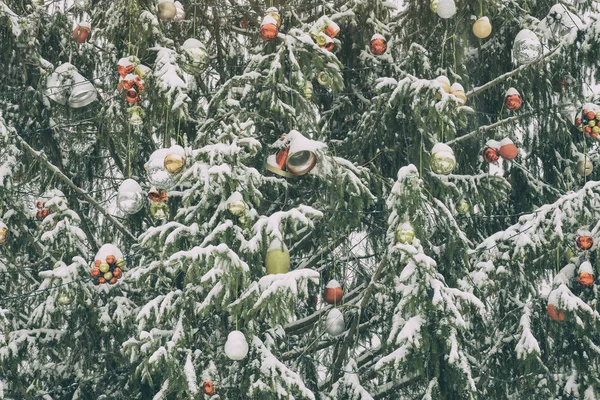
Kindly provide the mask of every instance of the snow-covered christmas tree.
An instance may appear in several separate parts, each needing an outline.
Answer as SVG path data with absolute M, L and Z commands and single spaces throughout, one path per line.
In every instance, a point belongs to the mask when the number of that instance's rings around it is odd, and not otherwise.
M 591 0 L 394 0 L 312 0 L 94 1 L 0 0 L 0 399 L 350 399 L 600 399 L 600 315 L 597 310 L 600 228 L 600 185 L 597 180 L 600 98 L 596 71 L 600 46 L 600 4 Z

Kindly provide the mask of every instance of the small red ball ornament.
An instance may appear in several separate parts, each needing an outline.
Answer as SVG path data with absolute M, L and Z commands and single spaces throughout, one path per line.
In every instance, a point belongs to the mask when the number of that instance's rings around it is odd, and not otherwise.
M 214 386 L 212 382 L 210 381 L 205 381 L 202 386 L 204 393 L 209 396 L 213 396 L 215 393 Z
M 267 15 L 263 20 L 259 31 L 261 36 L 263 40 L 268 41 L 272 40 L 276 38 L 278 34 L 278 25 L 276 19 L 271 16 Z
M 83 43 L 87 41 L 91 38 L 92 33 L 91 32 L 91 25 L 87 22 L 82 22 L 73 30 L 73 35 L 75 39 L 78 43 Z
M 518 154 L 518 150 L 517 146 L 513 143 L 511 139 L 507 138 L 505 138 L 500 142 L 500 146 L 499 153 L 501 157 L 508 160 L 512 160 L 516 158 Z
M 327 285 L 324 291 L 323 297 L 325 301 L 330 304 L 338 304 L 341 302 L 343 295 L 343 291 L 340 284 L 335 280 L 331 280 Z
M 520 108 L 522 104 L 522 99 L 518 91 L 514 88 L 509 88 L 505 96 L 505 106 L 510 110 L 516 110 Z
M 593 239 L 591 236 L 587 235 L 581 235 L 577 237 L 576 241 L 577 247 L 581 250 L 589 250 L 593 245 Z
M 548 304 L 547 308 L 547 312 L 550 318 L 555 321 L 563 321 L 565 318 L 565 314 L 563 310 L 559 310 L 552 304 Z
M 375 55 L 381 55 L 385 53 L 387 49 L 387 43 L 384 37 L 380 34 L 374 34 L 372 38 L 371 37 L 370 47 L 370 51 Z
M 484 151 L 483 156 L 484 160 L 489 163 L 493 163 L 497 162 L 500 156 L 500 154 L 498 148 L 488 147 L 486 147 Z

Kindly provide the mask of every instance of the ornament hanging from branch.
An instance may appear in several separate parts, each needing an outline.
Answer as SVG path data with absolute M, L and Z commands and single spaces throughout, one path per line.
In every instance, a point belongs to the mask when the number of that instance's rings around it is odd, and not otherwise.
M 345 330 L 345 324 L 343 315 L 341 311 L 336 308 L 332 308 L 329 312 L 326 318 L 325 325 L 326 332 L 331 336 L 336 337 L 342 334 Z
M 372 54 L 377 55 L 377 56 L 382 55 L 386 52 L 387 48 L 387 42 L 383 35 L 379 34 L 374 34 L 371 39 L 370 44 L 370 50 Z
M 115 284 L 123 275 L 123 270 L 125 266 L 125 261 L 122 252 L 113 244 L 105 244 L 100 248 L 95 257 L 94 266 L 90 272 L 91 276 L 95 279 L 95 283 L 103 284 L 106 283 Z
M 395 231 L 395 239 L 397 243 L 406 244 L 411 244 L 415 237 L 415 232 L 413 226 L 407 220 L 398 226 Z
M 0 244 L 4 244 L 7 242 L 9 235 L 9 230 L 7 225 L 2 221 L 0 221 Z
M 248 344 L 244 335 L 242 332 L 236 330 L 229 333 L 227 340 L 224 346 L 224 351 L 228 358 L 234 361 L 239 361 L 246 357 L 249 349 Z
M 265 259 L 265 266 L 267 274 L 280 274 L 289 272 L 290 266 L 290 255 L 286 245 L 282 241 L 277 238 L 274 238 L 271 243 L 267 251 Z
M 507 91 L 505 95 L 505 105 L 508 109 L 512 111 L 517 110 L 521 107 L 522 103 L 522 99 L 519 93 L 515 88 L 511 87 Z
M 455 83 L 451 86 L 450 90 L 450 94 L 451 94 L 457 98 L 459 103 L 464 105 L 465 104 L 466 104 L 467 99 L 465 91 L 464 92 L 464 87 L 459 83 Z
M 79 108 L 87 106 L 97 99 L 97 92 L 94 86 L 78 72 L 77 68 L 69 63 L 63 63 L 49 76 L 46 82 L 46 88 L 45 95 L 52 100 L 63 105 L 67 105 L 72 108 Z
M 575 123 L 579 131 L 584 133 L 585 136 L 597 139 L 600 132 L 600 107 L 592 103 L 585 103 L 576 118 Z
M 279 29 L 281 25 L 281 19 L 277 9 L 278 8 L 272 7 L 268 9 L 267 8 L 267 12 L 261 23 L 260 27 L 259 32 L 263 40 L 268 41 L 275 39 L 279 33 Z
M 435 6 L 433 1 L 431 4 L 432 11 L 434 9 L 437 14 L 440 18 L 447 19 L 452 18 L 456 13 L 457 9 L 454 0 L 435 0 Z
M 185 18 L 185 11 L 182 4 L 179 1 L 175 1 L 174 3 L 176 10 L 176 14 L 174 18 L 173 16 L 173 21 L 178 22 L 180 22 L 184 20 Z
M 133 179 L 126 179 L 121 184 L 118 190 L 117 197 L 117 206 L 124 214 L 134 214 L 140 211 L 143 207 L 145 203 L 145 197 L 141 186 Z
M 324 290 L 323 299 L 329 304 L 335 305 L 341 303 L 343 295 L 343 290 L 341 286 L 337 280 L 330 280 L 326 286 Z
M 535 33 L 528 29 L 522 29 L 514 39 L 512 53 L 513 51 L 513 57 L 518 64 L 530 64 L 537 60 L 542 55 L 542 45 Z
M 75 28 L 73 32 L 74 39 L 80 44 L 86 42 L 90 40 L 92 35 L 91 25 L 89 22 L 83 21 L 82 20 Z
M 274 145 L 281 148 L 277 153 L 268 157 L 265 168 L 270 171 L 284 177 L 301 176 L 309 173 L 317 165 L 317 157 L 316 150 L 325 147 L 323 143 L 311 140 L 305 137 L 299 131 L 293 130 L 286 135 L 283 135 Z
M 474 34 L 478 38 L 483 39 L 489 37 L 492 31 L 492 27 L 488 17 L 485 16 L 478 19 L 473 25 L 472 30 Z
M 150 213 L 155 220 L 164 220 L 168 218 L 169 212 L 167 203 L 168 197 L 166 191 L 161 189 L 156 189 L 156 187 L 152 187 L 148 193 L 148 197 L 151 201 Z
M 517 157 L 518 153 L 518 149 L 516 145 L 512 141 L 510 138 L 503 138 L 499 143 L 499 155 L 503 158 L 507 160 L 513 160 Z
M 590 175 L 593 171 L 593 164 L 591 160 L 587 155 L 581 154 L 577 162 L 577 170 L 578 174 L 584 177 L 586 177 Z
M 565 312 L 562 310 L 558 309 L 555 305 L 551 303 L 547 305 L 547 312 L 550 318 L 555 321 L 563 321 L 565 318 Z
M 593 267 L 589 261 L 585 261 L 580 264 L 578 271 L 578 275 L 577 280 L 581 285 L 589 287 L 594 285 L 594 278 Z
M 180 146 L 176 145 L 166 149 L 158 149 L 152 153 L 149 160 L 144 166 L 149 180 L 152 185 L 159 189 L 169 189 L 175 185 L 177 176 L 183 169 L 185 165 L 185 150 Z
M 495 163 L 498 161 L 500 157 L 499 151 L 500 143 L 494 140 L 488 140 L 485 147 L 483 152 L 483 156 L 484 160 L 488 163 Z
M 432 149 L 432 152 L 430 160 L 430 167 L 433 172 L 437 174 L 443 175 L 447 175 L 451 173 L 454 169 L 456 165 L 456 159 L 452 150 L 450 147 L 443 143 L 436 143 Z
M 204 44 L 195 38 L 190 38 L 185 41 L 181 47 L 180 64 L 181 68 L 190 75 L 198 75 L 204 72 L 208 66 L 208 53 Z
M 176 17 L 177 13 L 177 8 L 173 0 L 159 0 L 157 7 L 157 15 L 158 19 L 165 21 L 171 21 Z
M 205 381 L 202 386 L 203 392 L 208 396 L 213 396 L 215 393 L 214 385 L 212 381 Z
M 586 251 L 591 249 L 594 243 L 594 242 L 593 238 L 588 230 L 584 228 L 583 228 L 578 231 L 578 235 L 576 239 L 576 243 L 577 247 L 581 250 Z

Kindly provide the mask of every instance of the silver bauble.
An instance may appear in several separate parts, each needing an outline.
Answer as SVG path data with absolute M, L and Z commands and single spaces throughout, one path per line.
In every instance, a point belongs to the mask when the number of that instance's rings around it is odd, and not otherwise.
M 542 45 L 535 33 L 528 29 L 523 29 L 516 35 L 513 45 L 513 57 L 518 64 L 529 64 L 537 60 L 542 55 Z
M 142 209 L 146 201 L 145 196 L 141 187 L 137 182 L 132 179 L 126 179 L 120 186 L 117 195 L 117 206 L 124 214 L 134 214 Z

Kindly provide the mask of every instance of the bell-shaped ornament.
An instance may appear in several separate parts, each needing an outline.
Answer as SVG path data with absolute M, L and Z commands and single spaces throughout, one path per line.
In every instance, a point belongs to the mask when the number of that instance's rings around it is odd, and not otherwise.
M 412 243 L 414 239 L 415 235 L 415 231 L 411 224 L 407 221 L 408 222 L 404 222 L 397 227 L 395 231 L 395 239 L 397 243 L 408 244 Z
M 117 197 L 117 206 L 124 214 L 135 214 L 141 210 L 146 202 L 144 193 L 141 186 L 133 179 L 126 179 L 121 184 L 118 190 Z
M 181 48 L 182 52 L 182 57 L 180 65 L 183 70 L 191 75 L 198 75 L 204 72 L 208 66 L 208 53 L 204 44 L 198 40 L 193 38 L 185 40 Z
M 122 79 L 126 77 L 127 75 L 135 73 L 134 72 L 136 67 L 135 64 L 131 61 L 129 57 L 123 57 L 118 61 L 117 65 L 117 69 L 119 74 Z
M 143 124 L 143 119 L 145 115 L 145 114 L 142 108 L 138 106 L 133 106 L 128 109 L 128 113 L 130 114 L 129 124 L 133 126 L 139 126 Z
M 519 64 L 529 64 L 537 60 L 542 55 L 542 45 L 535 33 L 528 29 L 522 29 L 517 35 L 514 40 L 512 50 L 515 61 Z
M 173 20 L 177 14 L 177 9 L 174 3 L 174 0 L 159 0 L 157 7 L 157 16 L 160 20 L 167 21 Z
M 224 346 L 224 351 L 228 358 L 234 361 L 239 361 L 246 357 L 249 347 L 245 337 L 243 333 L 237 330 L 229 333 L 227 340 Z
M 437 174 L 443 175 L 447 175 L 451 173 L 454 169 L 456 165 L 456 159 L 453 152 L 451 148 L 445 144 L 441 143 L 437 143 L 432 149 L 432 153 L 430 161 L 430 167 L 433 172 Z
M 265 265 L 267 274 L 280 274 L 289 272 L 290 266 L 290 255 L 288 250 L 284 243 L 276 238 L 272 240 L 267 252 L 265 259 Z
M 152 216 L 155 220 L 164 220 L 168 218 L 168 216 L 169 212 L 167 203 L 162 201 L 158 201 L 156 202 L 152 202 L 150 208 L 150 212 Z
M 313 150 L 312 141 L 306 138 L 297 131 L 293 130 L 286 136 L 290 141 L 286 163 L 286 170 L 290 173 L 296 176 L 301 176 L 310 172 L 315 166 L 317 162 L 317 156 Z
M 345 324 L 344 320 L 343 315 L 338 308 L 331 309 L 326 318 L 325 325 L 326 332 L 330 335 L 334 337 L 341 335 L 345 330 Z

